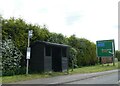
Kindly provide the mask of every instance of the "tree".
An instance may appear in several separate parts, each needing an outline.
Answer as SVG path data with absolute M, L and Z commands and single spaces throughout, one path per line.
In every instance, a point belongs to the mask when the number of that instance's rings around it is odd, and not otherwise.
M 50 33 L 50 38 L 48 38 L 49 43 L 50 42 L 62 44 L 67 44 L 67 40 L 66 37 L 61 34 L 54 33 Z
M 78 39 L 75 35 L 71 35 L 68 39 L 68 45 L 70 45 L 72 47 L 77 48 L 78 44 Z
M 50 33 L 48 29 L 47 28 L 43 28 L 39 26 L 34 26 L 36 25 L 32 26 L 31 27 L 33 31 L 33 35 L 34 35 L 32 39 L 32 43 L 33 42 L 37 40 L 46 41 L 48 41 L 48 40 L 50 37 Z
M 8 39 L 10 36 L 13 41 L 16 47 L 18 47 L 18 50 L 19 48 L 22 52 L 27 45 L 27 34 L 28 28 L 27 30 L 27 25 L 24 20 L 20 19 L 9 18 L 11 19 L 7 20 L 6 19 L 2 21 L 2 38 L 4 41 L 7 37 Z
M 26 51 L 28 40 L 28 30 L 33 30 L 33 37 L 31 38 L 31 42 L 29 43 L 32 43 L 38 40 L 50 42 L 62 44 L 66 44 L 72 47 L 73 48 L 70 52 L 71 56 L 73 55 L 71 51 L 75 52 L 74 51 L 74 49 L 76 53 L 74 57 L 74 61 L 78 63 L 74 63 L 76 64 L 80 67 L 81 66 L 88 65 L 92 65 L 96 63 L 96 49 L 95 44 L 86 39 L 82 38 L 79 38 L 74 35 L 72 35 L 69 37 L 67 37 L 60 33 L 56 33 L 50 32 L 49 31 L 46 26 L 45 24 L 44 27 L 38 26 L 40 25 L 35 25 L 26 23 L 23 19 L 19 18 L 17 19 L 13 18 L 7 19 L 1 18 L 2 20 L 2 38 L 3 40 L 10 39 L 11 39 L 15 47 L 17 47 L 23 55 L 22 54 L 21 65 L 22 67 L 26 65 L 25 62 Z
M 77 50 L 77 56 L 76 54 L 77 60 L 77 64 L 79 67 L 82 66 L 89 65 L 93 65 L 97 62 L 96 53 L 96 48 L 95 44 L 86 39 L 82 38 L 78 38 L 74 35 L 73 35 L 69 37 L 68 40 L 68 44 Z
M 82 38 L 80 39 L 79 40 L 80 44 L 78 49 L 80 50 L 79 54 L 78 55 L 79 63 L 81 63 L 81 65 L 84 65 L 82 66 L 87 65 L 93 65 L 97 62 L 96 53 L 96 49 L 95 44 L 86 39 Z

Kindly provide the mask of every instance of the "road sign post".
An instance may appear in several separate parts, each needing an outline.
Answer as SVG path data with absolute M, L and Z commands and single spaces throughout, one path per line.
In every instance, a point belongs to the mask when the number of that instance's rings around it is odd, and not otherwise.
M 28 74 L 29 62 L 30 56 L 30 52 L 31 50 L 29 46 L 30 46 L 30 38 L 32 38 L 32 34 L 33 32 L 34 31 L 30 30 L 28 32 L 28 45 L 26 58 L 27 60 L 26 73 L 27 74 Z
M 101 41 L 96 41 L 96 49 L 97 57 L 102 57 L 100 58 L 104 57 L 108 57 L 106 58 L 112 57 L 113 61 L 113 65 L 115 65 L 114 61 L 115 55 L 115 47 L 114 40 L 99 40 Z

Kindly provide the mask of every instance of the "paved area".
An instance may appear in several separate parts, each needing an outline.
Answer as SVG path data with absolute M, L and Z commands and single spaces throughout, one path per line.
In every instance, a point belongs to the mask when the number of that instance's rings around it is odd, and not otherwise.
M 118 73 L 116 72 L 112 73 L 111 73 L 104 75 L 95 77 L 82 80 L 74 81 L 67 83 L 64 84 L 118 84 Z
M 26 81 L 22 81 L 14 83 L 10 83 L 13 84 L 61 84 L 68 83 L 79 80 L 84 80 L 90 78 L 92 78 L 98 76 L 105 75 L 116 72 L 118 73 L 118 70 L 110 70 L 112 71 L 99 72 L 95 73 L 81 74 L 67 75 L 62 76 L 58 76 L 50 78 L 48 78 L 37 79 Z

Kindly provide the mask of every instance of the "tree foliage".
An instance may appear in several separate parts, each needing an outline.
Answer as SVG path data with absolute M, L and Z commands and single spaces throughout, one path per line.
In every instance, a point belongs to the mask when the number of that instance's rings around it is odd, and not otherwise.
M 77 64 L 78 66 L 93 65 L 97 62 L 96 53 L 96 48 L 95 44 L 86 39 L 82 38 L 78 38 L 74 35 L 70 36 L 68 40 L 68 44 L 73 47 L 77 50 L 77 57 L 76 55 L 77 59 Z
M 6 19 L 2 21 L 2 39 L 4 40 L 6 38 L 12 37 L 12 41 L 13 40 L 16 47 L 18 47 L 18 50 L 19 48 L 22 52 L 27 45 L 27 24 L 25 23 L 26 22 L 21 19 L 17 19 L 11 18 L 8 20 L 6 20 Z
M 23 19 L 20 18 L 16 19 L 15 18 L 5 19 L 1 17 L 2 19 L 2 38 L 4 42 L 7 39 L 11 39 L 11 40 L 16 48 L 23 54 L 21 58 L 22 58 L 21 62 L 21 66 L 25 66 L 26 64 L 25 60 L 27 44 L 28 40 L 28 30 L 33 30 L 33 37 L 31 39 L 31 43 L 32 43 L 38 40 L 52 42 L 54 43 L 65 44 L 69 45 L 73 48 L 71 48 L 69 53 L 70 58 L 74 59 L 74 63 L 80 67 L 80 66 L 89 65 L 93 65 L 97 62 L 96 53 L 96 48 L 94 43 L 89 41 L 89 40 L 83 38 L 79 38 L 74 35 L 72 35 L 69 37 L 67 37 L 60 33 L 56 33 L 50 32 L 49 31 L 44 25 L 44 27 L 38 26 L 40 25 L 35 25 L 26 23 Z M 13 58 L 9 56 L 7 56 L 10 58 Z
M 115 53 L 115 57 L 119 60 L 117 61 L 120 61 L 120 51 L 117 50 Z
M 50 33 L 50 37 L 48 39 L 49 42 L 57 43 L 62 44 L 67 44 L 67 39 L 61 34 L 54 33 Z
M 76 56 L 77 54 L 77 50 L 74 48 L 70 47 L 69 52 L 69 57 L 68 55 L 69 59 L 69 67 L 76 68 L 77 66 L 77 60 Z
M 15 46 L 11 39 L 7 39 L 3 40 L 1 49 L 2 51 L 2 68 L 3 66 L 2 70 L 2 74 L 5 75 L 10 75 L 19 74 L 19 68 L 21 67 L 20 62 L 22 55 L 22 54 L 16 46 L 15 48 Z

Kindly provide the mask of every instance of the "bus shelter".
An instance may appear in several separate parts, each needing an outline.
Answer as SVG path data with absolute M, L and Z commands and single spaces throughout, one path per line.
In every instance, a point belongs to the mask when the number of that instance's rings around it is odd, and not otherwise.
M 30 64 L 30 71 L 33 72 L 48 72 L 53 71 L 58 72 L 67 71 L 68 67 L 68 50 L 69 46 L 67 45 L 60 44 L 47 42 L 41 41 L 38 41 L 34 42 L 31 46 L 31 56 L 29 66 Z

